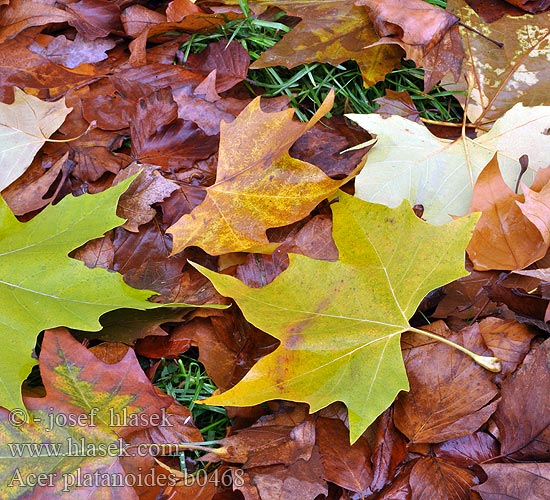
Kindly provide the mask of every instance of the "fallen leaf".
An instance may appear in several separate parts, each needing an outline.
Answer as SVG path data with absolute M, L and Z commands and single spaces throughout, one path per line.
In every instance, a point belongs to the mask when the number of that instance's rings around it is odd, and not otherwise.
M 247 489 L 241 487 L 237 488 L 244 493 L 248 499 L 258 498 L 262 500 L 294 500 L 298 497 L 302 500 L 315 500 L 321 495 L 326 497 L 328 490 L 326 483 L 321 477 L 323 471 L 319 458 L 318 453 L 315 449 L 308 461 L 301 459 L 288 466 L 282 466 L 260 467 L 247 470 L 245 474 L 249 479 L 248 484 L 252 487 Z M 259 496 L 247 496 L 255 494 Z
M 243 318 L 240 312 L 229 309 L 225 315 L 213 315 L 207 318 L 194 318 L 186 324 L 175 327 L 168 338 L 165 355 L 168 356 L 176 350 L 181 343 L 190 344 L 199 347 L 199 361 L 203 363 L 209 375 L 220 390 L 227 390 L 241 379 L 257 360 L 274 350 L 277 343 L 273 338 L 257 329 Z M 137 342 L 136 350 L 141 353 L 141 342 Z M 156 339 L 156 344 L 163 343 L 163 340 Z
M 114 31 L 121 31 L 122 27 L 120 19 L 121 12 L 118 4 L 107 0 L 80 0 L 66 5 L 66 11 L 72 15 L 68 22 L 73 27 L 88 40 L 94 40 L 98 38 L 104 38 Z
M 114 247 L 110 238 L 107 236 L 102 238 L 97 238 L 88 242 L 73 252 L 72 257 L 85 263 L 86 267 L 94 268 L 99 267 L 107 269 L 113 269 L 114 251 Z
M 201 79 L 197 76 L 176 65 L 149 64 L 138 68 L 125 67 L 115 70 L 113 75 L 95 84 L 83 99 L 82 106 L 83 117 L 89 122 L 95 121 L 101 130 L 119 130 L 128 128 L 136 112 L 136 107 L 140 98 L 147 98 L 157 90 L 170 86 L 172 93 L 198 85 Z
M 399 395 L 395 405 L 394 421 L 398 429 L 409 438 L 412 443 L 438 443 L 470 434 L 479 429 L 495 411 L 497 405 L 493 401 L 498 394 L 497 386 L 491 380 L 492 375 L 454 348 L 438 341 L 413 348 L 404 357 L 411 388 L 410 392 Z M 480 340 L 480 335 L 472 328 L 462 330 L 459 334 L 453 335 L 441 321 L 424 328 L 447 338 L 480 354 L 487 354 Z M 446 497 L 439 494 L 440 499 Z
M 244 263 L 237 266 L 235 276 L 250 287 L 261 287 L 273 281 L 282 271 L 288 267 L 288 253 L 305 255 L 318 260 L 338 260 L 338 251 L 332 239 L 332 221 L 327 216 L 317 215 L 300 228 L 300 223 L 290 226 L 290 230 L 280 245 L 271 255 L 259 254 L 249 254 Z M 288 225 L 281 229 L 289 229 Z M 278 237 L 273 241 L 281 241 Z
M 373 473 L 370 461 L 371 457 L 371 451 L 367 438 L 361 437 L 351 447 L 349 441 L 349 431 L 340 419 L 318 418 L 315 423 L 316 429 L 316 441 L 319 448 L 320 457 L 324 472 L 322 478 L 338 485 L 345 489 L 361 494 L 367 491 L 373 477 Z
M 16 100 L 11 104 L 0 103 L 0 190 L 4 189 L 22 174 L 31 163 L 35 155 L 48 139 L 61 125 L 72 109 L 65 106 L 64 99 L 54 102 L 45 102 L 22 91 L 15 86 L 14 91 Z
M 550 183 L 546 183 L 540 190 L 530 189 L 522 185 L 525 197 L 524 202 L 518 204 L 524 216 L 536 226 L 540 233 L 546 245 L 550 245 Z M 535 259 L 531 262 L 534 262 L 538 259 Z
M 303 406 L 284 408 L 281 412 L 260 420 L 250 427 L 239 430 L 219 441 L 220 447 L 214 452 L 209 453 L 201 457 L 206 461 L 217 462 L 221 460 L 233 463 L 239 463 L 246 469 L 277 464 L 290 465 L 300 459 L 309 460 L 313 451 L 316 433 L 314 423 Z
M 341 116 L 333 116 L 324 119 L 305 132 L 292 146 L 289 151 L 292 156 L 317 166 L 327 175 L 333 178 L 339 178 L 347 176 L 356 169 L 358 165 L 364 164 L 366 150 L 354 150 L 346 151 L 351 147 L 360 142 L 370 139 L 370 135 L 360 128 L 351 126 L 348 120 Z
M 118 205 L 117 214 L 127 220 L 122 227 L 132 232 L 137 232 L 140 225 L 150 222 L 156 216 L 156 211 L 151 205 L 161 202 L 173 192 L 180 188 L 177 184 L 164 178 L 155 166 L 133 163 L 119 172 L 113 181 L 113 186 L 127 178 L 132 176 L 141 171 L 137 178 L 136 177 L 128 189 L 121 197 Z
M 547 368 L 550 361 L 550 342 L 548 340 L 535 348 L 534 352 L 526 358 L 522 366 L 502 383 L 501 392 L 501 399 L 494 417 L 500 431 L 501 453 L 506 456 L 519 456 L 521 460 L 538 459 L 542 457 L 531 455 L 527 447 L 550 426 L 550 416 L 546 410 L 550 404 L 548 388 L 550 381 L 550 374 Z M 548 458 L 548 447 L 546 442 L 544 458 Z
M 121 463 L 121 455 L 132 456 L 135 463 L 143 465 L 149 457 L 136 455 L 128 446 L 125 438 L 133 433 L 156 426 L 163 421 L 167 426 L 175 425 L 183 432 L 182 422 L 170 419 L 164 414 L 174 399 L 165 395 L 159 395 L 141 369 L 135 356 L 131 350 L 116 364 L 106 364 L 72 338 L 67 331 L 45 332 L 40 359 L 41 374 L 46 390 L 46 398 L 25 397 L 25 404 L 29 412 L 27 421 L 15 426 L 6 409 L 0 409 L 2 420 L 0 427 L 2 454 L 5 459 L 0 462 L 0 479 L 4 485 L 11 484 L 10 494 L 7 498 L 19 498 L 25 493 L 36 498 L 62 490 L 65 484 L 73 483 L 72 495 L 114 498 L 111 482 L 87 480 L 77 485 L 77 474 L 83 479 L 97 473 L 101 477 L 112 478 L 111 473 L 126 477 L 126 472 Z M 137 497 L 131 485 L 116 489 L 116 498 L 133 499 Z M 51 478 L 32 491 L 36 483 L 28 480 L 37 470 Z M 140 473 L 142 480 L 148 470 L 143 468 Z M 24 443 L 32 444 L 30 450 Z M 32 452 L 39 449 L 38 455 Z
M 387 117 L 394 115 L 400 116 L 409 120 L 420 123 L 420 114 L 415 105 L 409 93 L 405 91 L 397 92 L 390 89 L 386 89 L 385 96 L 374 99 L 380 107 L 375 112 L 385 117 Z
M 498 463 L 494 464 L 487 464 L 481 465 L 488 477 L 488 480 L 482 484 L 474 487 L 473 489 L 481 494 L 482 500 L 514 500 L 522 498 L 537 500 L 546 500 L 550 499 L 550 463 Z
M 166 10 L 167 22 L 178 22 L 185 18 L 187 15 L 194 14 L 198 14 L 204 12 L 191 0 L 172 0 L 167 6 Z
M 280 65 L 292 68 L 302 64 L 317 62 L 329 63 L 335 66 L 349 60 L 355 60 L 359 66 L 365 86 L 373 85 L 384 78 L 386 74 L 399 65 L 401 51 L 397 47 L 387 46 L 367 47 L 379 39 L 370 23 L 365 10 L 357 6 L 351 1 L 327 0 L 300 1 L 288 0 L 260 0 L 253 2 L 249 2 L 251 9 L 258 13 L 262 12 L 268 6 L 273 6 L 281 9 L 289 15 L 298 17 L 303 20 L 287 34 L 273 47 L 264 52 L 250 67 L 254 69 Z M 237 4 L 237 0 L 233 0 L 229 3 Z
M 31 2 L 24 0 L 10 0 L 9 5 L 2 8 L 1 12 L 0 29 L 0 44 L 13 37 L 24 30 L 33 26 L 42 26 L 57 23 L 62 23 L 72 19 L 72 15 L 68 12 L 47 3 L 35 2 Z
M 394 476 L 399 465 L 407 457 L 407 443 L 405 437 L 396 428 L 393 421 L 393 408 L 391 407 L 381 415 L 377 419 L 366 431 L 366 435 L 370 442 L 374 442 L 371 461 L 372 465 L 373 477 L 370 487 L 371 491 L 378 491 L 391 481 Z
M 133 38 L 137 37 L 146 30 L 160 23 L 166 22 L 166 15 L 148 8 L 142 5 L 130 5 L 121 13 L 121 21 L 126 34 Z
M 467 249 L 467 252 L 475 270 L 481 271 L 492 270 L 506 270 L 521 269 L 528 266 L 543 257 L 546 253 L 550 244 L 550 234 L 547 228 L 544 235 L 524 212 L 528 210 L 533 211 L 540 205 L 533 200 L 522 210 L 520 202 L 524 202 L 524 196 L 516 194 L 507 186 L 501 176 L 496 154 L 479 175 L 473 190 L 473 196 L 470 212 L 482 212 Z M 537 223 L 541 215 L 539 211 Z M 545 220 L 540 221 L 543 225 Z
M 28 48 L 34 52 L 42 55 L 47 59 L 55 63 L 72 69 L 77 67 L 81 64 L 88 64 L 102 61 L 108 58 L 107 51 L 113 49 L 117 43 L 113 39 L 87 40 L 81 35 L 77 34 L 74 40 L 67 39 L 64 35 L 60 35 L 51 40 L 46 48 L 36 43 L 32 45 Z
M 340 192 L 339 202 L 333 204 L 333 237 L 340 254 L 338 262 L 316 261 L 300 255 L 290 255 L 290 267 L 270 284 L 260 289 L 251 289 L 235 278 L 218 274 L 200 266 L 194 265 L 209 278 L 220 293 L 235 299 L 249 321 L 281 341 L 280 347 L 260 360 L 237 386 L 224 393 L 205 400 L 209 404 L 220 404 L 230 406 L 250 406 L 273 398 L 308 402 L 312 413 L 336 401 L 342 401 L 348 407 L 351 443 L 355 442 L 363 432 L 392 402 L 399 391 L 409 389 L 400 350 L 399 336 L 410 328 L 407 320 L 412 316 L 423 297 L 432 289 L 464 274 L 462 253 L 475 219 L 465 218 L 442 227 L 431 226 L 417 218 L 405 203 L 395 210 L 379 205 L 364 203 Z
M 436 457 L 463 468 L 467 468 L 487 462 L 499 456 L 499 446 L 497 440 L 492 436 L 485 432 L 478 431 L 472 434 L 438 444 L 432 447 L 433 453 Z
M 246 79 L 248 68 L 250 64 L 250 56 L 240 43 L 234 42 L 229 42 L 224 39 L 217 42 L 209 44 L 207 48 L 198 55 L 191 54 L 188 58 L 185 64 L 186 69 L 206 76 L 215 70 L 215 90 L 220 93 L 227 91 L 238 83 Z
M 68 258 L 67 253 L 89 240 L 101 235 L 123 221 L 114 214 L 117 199 L 129 184 L 130 179 L 113 188 L 94 196 L 67 197 L 57 205 L 51 206 L 27 223 L 19 223 L 1 199 L 0 210 L 3 223 L 0 238 L 0 266 L 2 278 L 1 286 L 4 306 L 0 315 L 3 326 L 3 343 L 5 351 L 0 399 L 5 407 L 21 407 L 20 384 L 35 363 L 31 357 L 37 335 L 41 330 L 62 325 L 83 330 L 99 330 L 101 326 L 98 319 L 101 314 L 120 307 L 143 309 L 155 308 L 162 305 L 146 301 L 153 294 L 145 290 L 134 290 L 124 283 L 121 276 L 102 269 L 88 269 L 79 261 Z M 25 266 L 18 265 L 23 259 Z
M 478 328 L 485 344 L 501 362 L 502 366 L 502 370 L 496 376 L 496 381 L 500 382 L 515 371 L 529 350 L 531 343 L 535 336 L 534 331 L 526 325 L 520 323 L 514 320 L 505 320 L 494 317 L 488 317 L 471 327 Z
M 354 5 L 362 5 L 366 7 L 370 18 L 381 39 L 373 45 L 386 44 L 397 44 L 405 50 L 407 59 L 413 60 L 417 66 L 425 69 L 424 90 L 427 92 L 449 72 L 458 80 L 464 55 L 457 25 L 459 18 L 441 8 L 419 0 L 408 0 L 406 4 L 398 0 L 386 0 L 382 2 L 374 0 L 357 0 Z
M 154 337 L 156 345 L 160 343 L 159 336 L 168 336 L 167 332 L 160 326 L 166 323 L 177 322 L 181 322 L 189 312 L 190 310 L 174 308 L 159 308 L 159 309 L 144 311 L 138 311 L 131 309 L 119 309 L 106 313 L 100 317 L 100 322 L 102 326 L 101 330 L 95 332 L 72 330 L 72 333 L 79 339 L 87 338 L 103 340 L 107 342 L 121 342 L 132 346 L 137 340 L 149 336 Z M 170 357 L 166 354 L 159 356 L 148 356 L 152 358 Z M 184 350 L 177 352 L 176 356 Z
M 456 466 L 443 460 L 433 457 L 425 457 L 415 462 L 411 471 L 409 480 L 412 494 L 411 500 L 420 500 L 428 498 L 451 500 L 470 500 L 470 488 L 477 483 L 476 476 L 470 470 Z
M 530 13 L 541 12 L 547 10 L 550 6 L 550 0 L 506 0 L 507 2 L 520 8 Z
M 54 201 L 68 176 L 73 166 L 73 162 L 68 159 L 68 153 L 66 153 L 49 168 L 45 173 L 40 161 L 34 161 L 26 172 L 24 176 L 18 178 L 2 191 L 2 196 L 9 206 L 10 210 L 17 216 L 21 216 L 40 209 Z
M 172 96 L 171 88 L 164 88 L 138 100 L 135 112 L 130 127 L 132 143 L 131 150 L 134 161 L 158 165 L 168 170 L 190 168 L 195 160 L 207 158 L 216 152 L 217 137 L 208 136 L 192 122 L 178 118 L 178 108 Z
M 549 301 L 539 296 L 532 294 L 521 288 L 514 287 L 512 288 L 505 286 L 498 281 L 486 285 L 485 288 L 487 295 L 492 301 L 506 304 L 506 306 L 516 313 L 516 318 L 520 321 L 529 323 L 539 327 L 543 330 L 549 331 L 545 321 L 546 312 L 548 307 Z
M 546 167 L 549 148 L 548 136 L 543 133 L 550 125 L 550 106 L 526 108 L 518 104 L 494 123 L 489 132 L 473 140 L 465 136 L 453 141 L 436 138 L 425 126 L 397 116 L 387 118 L 374 114 L 351 114 L 346 116 L 377 137 L 377 143 L 369 152 L 366 165 L 356 179 L 356 195 L 364 200 L 393 207 L 399 205 L 404 198 L 412 203 L 424 205 L 424 217 L 429 223 L 440 224 L 451 220 L 451 216 L 461 216 L 468 212 L 472 199 L 474 185 L 480 173 L 496 152 L 503 179 L 510 188 L 514 190 L 521 168 L 519 159 L 526 151 L 530 152 L 529 169 L 522 179 L 528 186 L 534 180 L 534 170 Z
M 550 68 L 547 62 L 550 55 L 550 11 L 535 16 L 527 14 L 520 17 L 505 16 L 490 24 L 486 24 L 464 0 L 448 0 L 447 9 L 461 19 L 463 23 L 481 32 L 492 40 L 504 44 L 503 48 L 465 28 L 460 28 L 466 51 L 463 68 L 467 76 L 467 81 L 459 80 L 457 84 L 445 84 L 447 90 L 467 91 L 471 85 L 466 113 L 472 123 L 480 123 L 497 119 L 518 103 L 528 106 L 548 105 L 550 92 Z M 464 107 L 466 103 L 465 95 L 455 94 Z
M 488 3 L 483 0 L 468 0 L 468 4 L 482 19 L 485 23 L 490 24 L 501 18 L 503 16 L 507 14 L 514 16 L 520 16 L 525 15 L 523 11 L 513 6 L 505 0 L 493 0 L 492 2 Z
M 13 39 L 3 43 L 0 55 L 0 68 L 2 75 L 0 82 L 0 101 L 7 103 L 12 102 L 14 98 L 14 86 L 24 89 L 26 93 L 44 99 L 56 99 L 63 95 L 70 89 L 76 86 L 85 85 L 95 80 L 100 75 L 104 74 L 103 69 L 92 66 L 82 66 L 73 70 L 52 63 L 43 57 L 30 51 L 28 47 L 34 42 L 35 34 L 24 32 Z
M 208 188 L 205 200 L 189 215 L 185 215 L 166 231 L 173 236 L 173 254 L 177 253 L 189 246 L 198 246 L 211 255 L 240 251 L 271 253 L 278 245 L 269 242 L 265 233 L 266 229 L 286 225 L 302 219 L 321 201 L 335 191 L 352 177 L 354 173 L 342 180 L 332 180 L 314 165 L 290 157 L 288 149 L 303 133 L 320 119 L 331 108 L 334 94 L 331 93 L 308 124 L 292 121 L 294 111 L 290 109 L 274 113 L 265 113 L 260 107 L 260 99 L 256 97 L 231 124 L 222 124 L 216 181 L 214 185 Z
M 129 48 L 131 53 L 129 61 L 132 66 L 141 66 L 147 64 L 146 45 L 150 39 L 158 35 L 169 33 L 190 33 L 210 31 L 234 19 L 242 18 L 242 15 L 231 12 L 226 12 L 222 14 L 193 14 L 187 15 L 181 22 L 162 22 L 157 24 L 158 20 L 145 29 L 130 43 Z M 130 8 L 137 6 L 131 6 Z

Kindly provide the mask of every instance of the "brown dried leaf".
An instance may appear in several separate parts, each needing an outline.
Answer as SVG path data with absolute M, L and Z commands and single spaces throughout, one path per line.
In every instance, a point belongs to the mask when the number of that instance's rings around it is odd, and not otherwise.
M 485 464 L 482 467 L 488 477 L 487 481 L 479 486 L 475 486 L 473 489 L 481 494 L 483 500 L 515 500 L 519 499 L 550 500 L 550 463 L 498 463 L 496 464 Z
M 123 180 L 141 171 L 141 173 L 132 183 L 126 192 L 120 198 L 116 214 L 128 220 L 122 227 L 132 232 L 137 232 L 140 225 L 147 223 L 155 217 L 157 211 L 151 206 L 162 201 L 169 196 L 174 191 L 178 189 L 178 185 L 166 179 L 159 173 L 158 168 L 152 165 L 133 163 L 118 173 L 113 181 L 114 186 Z
M 114 249 L 112 241 L 109 237 L 104 237 L 102 238 L 97 238 L 88 242 L 84 245 L 76 250 L 72 256 L 76 259 L 83 261 L 87 267 L 93 268 L 98 267 L 109 269 L 113 268 L 114 254 Z
M 70 70 L 61 66 L 52 63 L 42 56 L 31 52 L 28 47 L 34 42 L 35 33 L 25 32 L 13 39 L 3 43 L 0 52 L 0 73 L 2 77 L 0 81 L 0 102 L 12 102 L 14 97 L 13 90 L 14 86 L 25 89 L 26 93 L 42 98 L 54 99 L 66 93 L 68 89 L 78 86 L 83 86 L 90 82 L 95 80 L 104 73 L 104 69 L 93 66 L 81 66 L 74 70 Z
M 499 447 L 498 443 L 494 437 L 484 432 L 476 432 L 472 434 L 444 442 L 436 445 L 432 448 L 433 453 L 436 457 L 463 468 L 468 468 L 474 465 L 478 465 L 499 456 Z
M 535 335 L 529 327 L 514 320 L 504 320 L 493 317 L 488 317 L 472 327 L 478 328 L 484 342 L 493 353 L 501 361 L 502 369 L 497 375 L 496 381 L 500 382 L 515 371 L 518 365 L 523 359 L 529 350 L 531 343 Z
M 123 11 L 121 15 L 121 21 L 126 34 L 133 38 L 137 37 L 146 30 L 158 24 L 166 22 L 166 16 L 160 13 L 140 5 L 131 5 Z
M 547 447 L 543 456 L 532 456 L 528 446 L 546 429 L 550 426 L 550 415 L 548 411 L 550 404 L 550 392 L 548 388 L 550 384 L 550 372 L 548 368 L 550 361 L 550 340 L 546 340 L 533 351 L 525 360 L 522 366 L 512 375 L 503 382 L 501 389 L 501 399 L 494 417 L 500 431 L 501 453 L 505 455 L 520 456 L 522 460 L 546 458 L 548 460 L 550 454 Z
M 36 43 L 31 45 L 29 49 L 34 52 L 42 55 L 47 59 L 54 63 L 59 64 L 68 68 L 75 68 L 82 64 L 96 63 L 104 60 L 108 58 L 107 51 L 113 49 L 116 44 L 113 39 L 86 40 L 79 32 L 73 40 L 67 39 L 64 35 L 60 35 L 52 39 L 46 47 Z
M 188 0 L 172 0 L 168 5 L 166 9 L 166 20 L 169 22 L 178 22 L 182 20 L 187 16 L 192 14 L 196 14 L 203 13 L 202 9 L 195 5 L 194 1 Z
M 447 9 L 460 18 L 463 23 L 481 32 L 493 42 L 465 28 L 460 28 L 462 38 L 467 48 L 463 68 L 467 76 L 466 80 L 462 79 L 456 84 L 445 85 L 450 90 L 464 90 L 464 95 L 456 94 L 457 98 L 464 107 L 469 86 L 467 115 L 471 122 L 476 123 L 495 120 L 519 102 L 526 106 L 548 105 L 550 93 L 550 67 L 547 60 L 550 55 L 549 34 L 550 22 L 550 11 L 535 16 L 526 14 L 520 17 L 504 16 L 491 24 L 486 24 L 464 0 L 448 0 Z M 504 45 L 499 46 L 495 41 Z
M 204 456 L 202 460 L 211 462 L 223 461 L 242 464 L 243 468 L 247 469 L 280 464 L 289 466 L 299 460 L 309 461 L 315 444 L 315 426 L 312 420 L 307 415 L 305 408 L 298 407 L 289 414 L 278 414 L 260 420 L 250 427 L 236 431 L 234 434 L 220 440 L 221 448 Z
M 470 500 L 470 487 L 477 483 L 475 475 L 467 469 L 459 467 L 435 457 L 424 457 L 416 462 L 411 471 L 409 480 L 412 493 L 411 500 L 435 499 L 456 500 Z
M 207 48 L 199 54 L 195 55 L 190 55 L 185 64 L 186 69 L 206 76 L 216 69 L 216 91 L 220 93 L 224 92 L 228 90 L 238 83 L 246 79 L 248 68 L 250 64 L 250 56 L 240 43 L 236 42 L 232 42 L 228 43 L 227 40 L 223 39 L 217 42 L 209 44 Z
M 390 89 L 386 89 L 385 96 L 374 99 L 380 106 L 375 112 L 384 116 L 399 115 L 412 121 L 420 123 L 420 114 L 413 102 L 409 93 L 405 91 L 397 92 Z
M 459 79 L 462 60 L 464 55 L 457 27 L 459 18 L 440 8 L 419 0 L 408 0 L 405 6 L 401 0 L 386 0 L 382 2 L 374 0 L 358 0 L 355 5 L 364 5 L 367 9 L 372 22 L 381 39 L 373 45 L 386 44 L 397 44 L 405 50 L 407 59 L 415 61 L 418 67 L 424 67 L 426 72 L 423 90 L 428 91 L 448 72 L 452 72 L 455 80 Z
M 468 255 L 476 270 L 510 270 L 524 268 L 543 257 L 546 253 L 550 240 L 548 236 L 544 237 L 534 223 L 523 212 L 532 208 L 531 204 L 522 211 L 518 202 L 523 201 L 523 195 L 514 194 L 503 181 L 496 154 L 480 174 L 475 185 L 470 212 L 482 212 L 467 249 Z
M 388 408 L 367 430 L 367 435 L 370 442 L 374 443 L 371 461 L 373 465 L 373 478 L 370 488 L 373 491 L 381 490 L 393 477 L 399 464 L 407 457 L 407 444 L 405 438 L 396 428 L 393 421 L 393 408 Z
M 397 428 L 402 432 L 414 443 L 436 443 L 467 435 L 479 429 L 495 411 L 496 403 L 491 402 L 499 393 L 488 372 L 457 350 L 439 342 L 432 342 L 411 349 L 404 356 L 411 388 L 410 392 L 400 394 L 396 401 L 394 418 Z M 452 334 L 443 322 L 438 322 L 425 327 L 431 331 L 444 336 L 480 354 L 485 353 L 486 349 L 481 343 L 480 336 L 471 328 L 467 328 L 456 334 Z
M 11 211 L 16 215 L 20 216 L 40 209 L 56 199 L 59 192 L 73 167 L 73 163 L 68 158 L 68 152 L 60 158 L 45 172 L 41 164 L 41 157 L 36 158 L 26 172 L 2 192 L 2 196 L 9 206 Z
M 31 2 L 24 0 L 11 0 L 8 6 L 0 6 L 0 44 L 9 39 L 13 38 L 25 29 L 35 26 L 43 26 L 55 23 L 62 23 L 70 20 L 74 17 L 68 12 L 51 5 L 45 3 Z
M 374 475 L 371 466 L 371 449 L 365 437 L 360 437 L 354 444 L 350 446 L 349 431 L 341 420 L 328 418 L 319 418 L 315 421 L 316 433 L 316 441 L 324 471 L 322 478 L 329 482 L 334 483 L 345 489 L 361 494 L 366 493 Z
M 328 492 L 326 482 L 322 478 L 322 468 L 317 450 L 315 447 L 309 460 L 298 460 L 287 467 L 281 465 L 266 467 L 259 467 L 247 470 L 245 474 L 249 479 L 247 488 L 239 488 L 245 495 L 246 500 L 256 499 L 267 500 L 309 500 L 315 500 L 319 495 L 326 496 Z
M 146 45 L 148 41 L 158 35 L 169 33 L 179 33 L 183 32 L 188 33 L 203 32 L 207 30 L 212 30 L 221 25 L 233 19 L 241 18 L 243 16 L 232 12 L 228 12 L 223 14 L 193 14 L 186 16 L 181 22 L 162 22 L 158 24 L 153 24 L 148 26 L 130 43 L 129 48 L 131 53 L 129 61 L 133 66 L 141 66 L 147 64 Z
M 544 11 L 550 9 L 550 0 L 505 0 L 509 3 L 520 8 L 521 9 L 526 11 L 530 13 L 535 13 Z
M 178 118 L 178 107 L 173 99 L 170 88 L 165 88 L 156 91 L 149 96 L 139 99 L 133 119 L 130 125 L 132 144 L 132 159 L 145 163 L 149 163 L 173 170 L 191 168 L 194 160 L 204 159 L 214 154 L 218 143 L 217 137 L 208 136 L 193 123 Z
M 79 33 L 89 40 L 94 40 L 98 38 L 104 38 L 114 31 L 121 31 L 122 27 L 120 21 L 120 9 L 116 2 L 105 0 L 80 0 L 66 5 L 67 12 L 72 13 L 72 18 L 68 21 L 70 25 L 76 28 Z
M 327 216 L 317 215 L 304 224 L 298 223 L 290 228 L 288 233 L 281 244 L 271 255 L 255 254 L 249 254 L 246 258 L 245 262 L 237 267 L 234 275 L 250 287 L 261 287 L 269 283 L 284 270 L 289 266 L 288 253 L 305 255 L 315 259 L 333 261 L 338 260 L 338 251 L 332 238 L 332 220 Z M 273 231 L 270 235 L 272 241 L 280 241 L 280 238 L 273 238 Z

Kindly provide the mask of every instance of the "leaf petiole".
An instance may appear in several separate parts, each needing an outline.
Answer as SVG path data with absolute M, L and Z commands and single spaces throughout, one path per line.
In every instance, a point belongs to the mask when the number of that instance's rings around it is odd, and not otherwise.
M 490 371 L 496 373 L 500 372 L 502 368 L 500 358 L 487 356 L 478 355 L 462 346 L 441 336 L 434 334 L 430 332 L 412 327 L 409 327 L 408 330 L 428 337 L 446 344 L 456 349 L 472 358 L 477 364 Z

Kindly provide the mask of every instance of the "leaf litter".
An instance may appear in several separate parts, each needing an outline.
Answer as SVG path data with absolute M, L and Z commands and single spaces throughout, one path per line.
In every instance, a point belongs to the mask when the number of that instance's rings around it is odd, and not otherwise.
M 243 2 L 228 1 L 223 5 L 176 0 L 155 11 L 147 4 L 86 0 L 60 5 L 27 2 L 1 2 L 0 173 L 3 201 L 1 218 L 2 340 L 10 355 L 2 364 L 1 498 L 46 498 L 53 495 L 99 498 L 324 498 L 547 498 L 550 429 L 546 414 L 549 315 L 547 172 L 550 145 L 547 84 L 548 12 L 544 1 L 486 7 L 449 0 L 447 12 L 420 1 L 396 9 L 396 2 L 251 2 L 247 9 L 263 23 L 288 22 L 289 32 L 253 64 L 256 68 L 356 60 L 366 85 L 378 83 L 405 56 L 425 68 L 426 90 L 441 80 L 447 89 L 456 89 L 467 118 L 461 129 L 425 121 L 408 95 L 386 92 L 379 115 L 349 115 L 362 129 L 330 113 L 331 96 L 322 95 L 309 123 L 295 122 L 286 98 L 254 99 L 247 79 L 248 55 L 241 43 L 220 40 L 182 66 L 180 48 L 194 34 L 242 17 Z M 195 350 L 219 390 L 210 400 L 223 405 L 232 422 L 225 438 L 205 444 L 189 410 L 150 384 L 159 360 Z M 466 347 L 474 357 L 500 358 L 500 373 L 487 371 L 448 343 Z M 371 334 L 390 349 L 391 355 L 369 352 Z M 40 380 L 27 379 L 37 357 Z M 202 449 L 204 463 L 184 450 Z M 38 485 L 36 471 L 49 481 Z

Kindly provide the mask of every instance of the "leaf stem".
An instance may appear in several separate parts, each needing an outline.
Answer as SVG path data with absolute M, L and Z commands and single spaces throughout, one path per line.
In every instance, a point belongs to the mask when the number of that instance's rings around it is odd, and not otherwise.
M 160 450 L 164 454 L 170 454 L 182 452 L 188 450 L 202 451 L 215 454 L 220 455 L 227 453 L 226 447 L 214 448 L 198 443 L 160 444 L 155 443 L 151 444 L 146 444 L 142 443 L 139 446 L 156 450 Z M 133 448 L 138 445 L 131 445 L 127 448 Z M 211 443 L 218 443 L 213 441 Z
M 466 24 L 459 20 L 458 25 L 464 27 L 464 28 L 473 32 L 490 42 L 494 44 L 498 47 L 502 49 L 504 47 L 504 43 L 495 40 L 482 33 L 473 27 Z
M 77 140 L 81 138 L 92 130 L 96 128 L 97 124 L 95 120 L 89 124 L 89 125 L 86 130 L 79 135 L 75 137 L 67 139 L 45 139 L 46 142 L 59 143 L 64 143 L 71 142 Z
M 456 349 L 472 358 L 477 364 L 490 371 L 496 373 L 500 372 L 502 368 L 500 360 L 496 357 L 484 356 L 476 354 L 462 346 L 441 336 L 434 334 L 430 332 L 412 327 L 409 327 L 408 330 L 428 337 L 446 344 Z

